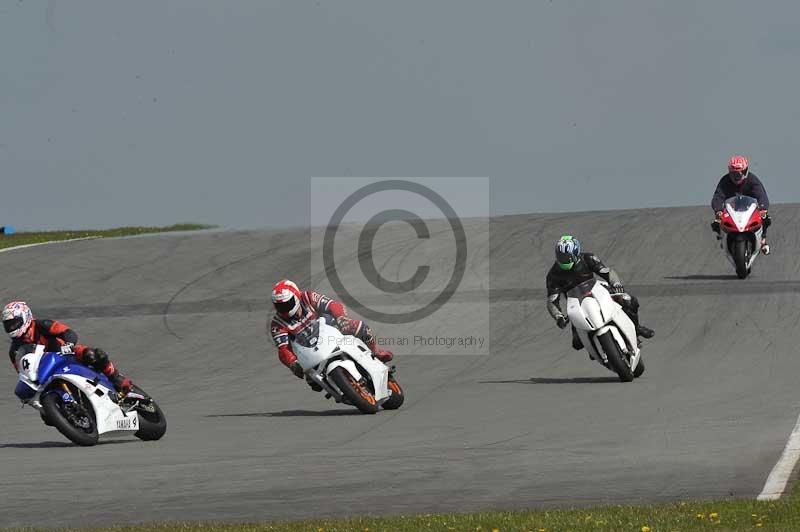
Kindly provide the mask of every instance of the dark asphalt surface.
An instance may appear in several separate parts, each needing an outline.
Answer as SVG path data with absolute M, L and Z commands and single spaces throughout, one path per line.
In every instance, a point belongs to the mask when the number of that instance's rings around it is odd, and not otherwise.
M 237 521 L 317 516 L 475 510 L 756 496 L 782 449 L 800 408 L 796 385 L 800 315 L 799 206 L 774 207 L 773 255 L 757 260 L 752 278 L 739 282 L 707 229 L 707 207 L 581 214 L 511 216 L 466 223 L 473 243 L 465 281 L 447 306 L 423 322 L 400 325 L 372 324 L 380 336 L 439 335 L 454 331 L 488 335 L 488 350 L 482 355 L 436 356 L 420 345 L 393 348 L 407 402 L 400 410 L 367 417 L 312 392 L 280 365 L 265 329 L 271 284 L 284 275 L 327 291 L 325 277 L 312 271 L 315 241 L 303 232 L 228 232 L 56 244 L 0 254 L 4 280 L 0 298 L 25 298 L 40 316 L 65 320 L 89 343 L 106 347 L 121 368 L 160 402 L 169 420 L 168 434 L 159 442 L 119 440 L 88 449 L 74 447 L 13 397 L 15 377 L 9 366 L 0 376 L 0 526 L 79 526 L 173 520 Z M 658 333 L 642 350 L 648 369 L 640 380 L 626 385 L 570 347 L 569 334 L 556 328 L 544 309 L 543 276 L 552 258 L 552 242 L 565 231 L 576 235 L 618 272 L 642 304 L 641 319 Z M 446 245 L 425 245 L 403 226 L 381 230 L 378 264 L 387 277 L 404 280 L 419 262 L 445 263 Z M 336 266 L 344 280 L 358 284 L 357 261 L 346 257 Z M 386 299 L 365 288 L 359 300 L 371 304 Z M 422 297 L 444 283 L 435 275 Z M 409 306 L 398 298 L 387 305 Z

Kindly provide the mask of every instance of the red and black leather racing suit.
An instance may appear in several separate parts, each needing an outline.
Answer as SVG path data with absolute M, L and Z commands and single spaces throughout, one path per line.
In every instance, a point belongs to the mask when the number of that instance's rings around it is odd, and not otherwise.
M 355 336 L 364 341 L 376 356 L 386 363 L 393 357 L 390 352 L 379 349 L 375 338 L 369 326 L 362 321 L 348 318 L 343 304 L 323 294 L 313 291 L 305 291 L 301 293 L 300 304 L 300 309 L 298 316 L 286 319 L 276 314 L 272 319 L 270 325 L 270 332 L 274 342 L 278 349 L 278 355 L 281 362 L 291 368 L 297 358 L 290 347 L 290 341 L 294 334 L 304 328 L 309 322 L 317 319 L 321 316 L 327 316 L 333 319 L 332 325 L 338 328 L 343 334 Z
M 24 336 L 13 339 L 9 351 L 9 356 L 14 369 L 19 371 L 16 359 L 19 348 L 25 345 L 44 345 L 47 352 L 61 352 L 63 346 L 69 346 L 76 357 L 78 361 L 107 376 L 116 387 L 118 391 L 129 391 L 131 384 L 130 380 L 119 372 L 103 349 L 91 348 L 83 344 L 78 344 L 78 334 L 62 322 L 45 319 L 34 319 Z

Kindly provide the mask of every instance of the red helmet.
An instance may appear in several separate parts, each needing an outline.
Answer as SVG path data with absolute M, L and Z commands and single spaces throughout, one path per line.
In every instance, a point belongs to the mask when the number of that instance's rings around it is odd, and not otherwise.
M 735 155 L 729 160 L 728 167 L 730 179 L 736 184 L 739 185 L 747 178 L 749 171 L 749 161 L 745 156 Z
M 300 309 L 301 291 L 295 283 L 285 278 L 274 285 L 272 293 L 272 301 L 278 315 L 284 318 L 289 318 L 296 315 Z

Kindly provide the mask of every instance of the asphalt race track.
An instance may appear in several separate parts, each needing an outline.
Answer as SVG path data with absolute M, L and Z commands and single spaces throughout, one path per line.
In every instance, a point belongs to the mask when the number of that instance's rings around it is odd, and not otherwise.
M 308 232 L 222 232 L 66 243 L 2 253 L 2 301 L 24 297 L 41 317 L 64 319 L 90 344 L 105 346 L 119 366 L 159 401 L 170 423 L 166 437 L 157 443 L 124 438 L 90 448 L 74 447 L 29 408 L 20 409 L 13 392 L 16 377 L 9 365 L 0 377 L 0 527 L 105 525 L 160 520 L 255 520 L 317 516 L 433 512 L 757 496 L 800 412 L 799 375 L 800 270 L 798 233 L 800 206 L 780 204 L 773 209 L 772 256 L 758 258 L 751 278 L 739 281 L 708 231 L 708 207 L 561 215 L 522 215 L 464 222 L 491 264 L 472 259 L 464 283 L 447 306 L 420 323 L 401 325 L 372 324 L 379 335 L 442 334 L 470 325 L 490 332 L 488 355 L 436 356 L 419 347 L 395 348 L 398 377 L 408 396 L 403 409 L 366 416 L 322 398 L 281 366 L 265 331 L 270 285 L 283 275 L 328 290 L 324 277 L 312 272 Z M 640 297 L 642 321 L 658 332 L 643 348 L 648 371 L 640 380 L 627 385 L 571 347 L 568 332 L 556 329 L 544 307 L 543 277 L 552 259 L 552 243 L 562 232 L 571 232 L 618 270 L 630 291 Z M 405 225 L 379 231 L 380 270 L 389 278 L 404 279 L 413 265 L 441 260 L 442 248 L 427 246 Z M 357 278 L 353 258 L 336 268 L 349 280 Z M 364 291 L 365 302 L 381 299 Z

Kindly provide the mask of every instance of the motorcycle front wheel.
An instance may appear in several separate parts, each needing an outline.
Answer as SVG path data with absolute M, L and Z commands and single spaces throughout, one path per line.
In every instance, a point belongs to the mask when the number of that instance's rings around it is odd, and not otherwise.
M 43 396 L 41 402 L 46 420 L 62 434 L 75 444 L 82 446 L 93 446 L 98 443 L 99 436 L 94 413 L 87 397 L 79 390 L 68 384 L 64 383 L 70 390 L 70 394 L 73 399 L 73 403 L 65 403 L 60 389 L 54 388 Z
M 748 250 L 749 244 L 745 239 L 741 239 L 734 242 L 733 251 L 733 256 L 737 275 L 741 280 L 747 277 L 749 273 L 747 266 L 749 256 Z
M 366 386 L 358 381 L 343 367 L 335 367 L 328 376 L 335 384 L 349 402 L 363 413 L 368 414 L 375 414 L 378 410 L 378 406 L 373 394 Z
M 620 350 L 618 344 L 610 331 L 598 337 L 600 343 L 611 367 L 618 375 L 621 382 L 630 382 L 634 379 L 634 375 L 629 365 Z

